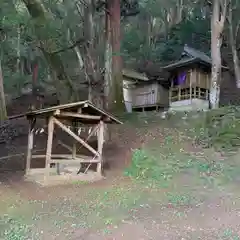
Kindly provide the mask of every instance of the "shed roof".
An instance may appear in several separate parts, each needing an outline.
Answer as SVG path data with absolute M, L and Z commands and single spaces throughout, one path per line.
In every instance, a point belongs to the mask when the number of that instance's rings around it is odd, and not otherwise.
M 89 101 L 87 101 L 89 100 L 71 103 L 60 105 L 55 106 L 37 110 L 27 112 L 23 114 L 16 116 L 16 118 L 22 117 L 25 116 L 28 118 L 39 117 L 45 117 L 49 116 L 54 112 L 58 110 L 62 110 L 66 111 L 77 112 L 79 108 L 82 108 L 82 114 L 86 114 L 91 115 L 100 116 L 102 117 L 104 122 L 109 123 L 113 123 L 122 124 L 122 122 L 112 115 L 104 110 L 97 107 Z M 86 122 L 89 123 L 93 123 L 93 121 L 84 119 L 80 121 L 84 123 Z M 15 117 L 11 117 L 12 120 Z
M 133 80 L 144 81 L 149 81 L 149 79 L 146 75 L 145 73 L 141 73 L 134 70 L 127 69 L 123 69 L 122 72 L 123 76 L 125 76 Z

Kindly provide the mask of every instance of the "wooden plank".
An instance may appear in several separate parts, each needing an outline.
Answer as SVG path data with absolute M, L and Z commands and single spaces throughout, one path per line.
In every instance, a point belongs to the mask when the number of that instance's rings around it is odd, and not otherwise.
M 98 159 L 76 159 L 78 158 L 70 160 L 58 159 L 52 159 L 51 162 L 52 163 L 66 164 L 81 163 L 99 163 L 100 160 Z
M 56 125 L 57 125 L 64 131 L 74 138 L 74 139 L 80 143 L 95 155 L 99 157 L 100 155 L 99 153 L 83 140 L 73 132 L 69 129 L 62 123 L 57 119 L 55 118 L 53 118 Z
M 91 137 L 98 131 L 100 125 L 98 125 L 100 124 L 96 125 L 92 131 L 90 133 L 85 140 L 86 143 L 90 138 Z M 81 145 L 78 149 L 78 152 L 82 147 Z
M 29 175 L 44 174 L 45 174 L 46 170 L 45 168 L 31 168 L 28 173 L 27 175 L 29 176 Z M 54 173 L 57 171 L 53 168 L 50 168 L 50 173 Z
M 209 96 L 209 91 L 210 87 L 209 80 L 209 76 L 210 75 L 206 74 L 206 83 L 207 87 L 205 88 L 207 88 L 206 93 L 206 100 L 208 100 Z
M 76 158 L 77 152 L 77 141 L 75 140 L 73 144 L 72 151 L 72 157 L 75 158 Z M 76 135 L 80 135 L 78 133 L 77 126 L 78 128 L 78 124 L 75 120 L 73 123 L 74 131 L 74 132 Z M 80 114 L 82 113 L 82 108 L 78 108 L 77 113 Z
M 77 150 L 77 143 L 75 139 L 73 144 L 72 151 L 72 158 L 76 158 Z M 76 131 L 77 126 L 78 126 L 76 122 L 73 122 L 74 132 L 77 136 L 77 129 Z
M 78 118 L 85 119 L 96 120 L 100 120 L 101 118 L 101 116 L 98 116 L 83 114 L 70 112 L 60 111 L 60 113 L 55 113 L 55 116 L 64 117 L 69 117 Z
M 199 87 L 198 97 L 200 100 L 201 96 L 201 79 L 202 81 L 201 77 L 202 77 L 199 71 L 196 71 L 198 85 Z
M 32 156 L 33 145 L 34 137 L 34 128 L 36 123 L 36 119 L 32 119 L 30 120 L 29 121 L 29 125 L 28 142 L 27 152 L 26 167 L 26 174 L 28 174 L 30 169 Z
M 59 158 L 66 159 L 73 159 L 72 156 L 72 154 L 51 154 L 51 159 L 57 158 L 61 159 Z M 35 157 L 35 159 L 38 158 L 46 158 L 46 155 L 32 155 L 33 160 Z M 77 158 L 88 158 L 92 159 L 92 156 L 80 155 L 76 155 Z
M 52 117 L 50 117 L 48 121 L 48 132 L 47 147 L 46 154 L 45 171 L 46 169 L 45 174 L 45 179 L 47 179 L 49 177 L 50 173 L 50 165 L 52 149 L 53 136 L 54 126 L 54 118 Z
M 64 143 L 60 140 L 57 141 L 59 145 L 60 145 L 71 152 L 72 152 L 72 148 L 66 144 Z
M 102 174 L 102 154 L 104 139 L 104 124 L 102 120 L 100 123 L 98 135 L 98 151 L 100 155 L 99 158 L 100 161 L 99 162 L 97 165 L 97 172 L 101 174 Z
M 190 71 L 190 81 L 189 85 L 190 89 L 190 100 L 192 100 L 192 90 L 193 76 L 192 71 Z
M 67 155 L 61 154 L 51 154 L 51 159 L 54 158 L 61 158 L 66 159 L 67 158 L 72 159 L 72 155 L 70 154 L 65 154 Z M 46 158 L 46 155 L 32 155 L 32 158 L 36 158 L 34 159 L 39 158 Z

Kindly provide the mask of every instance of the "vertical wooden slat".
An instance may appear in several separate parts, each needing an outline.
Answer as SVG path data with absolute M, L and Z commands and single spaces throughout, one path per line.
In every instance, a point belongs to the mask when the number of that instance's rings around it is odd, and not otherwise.
M 52 150 L 53 135 L 54 127 L 54 118 L 52 117 L 51 116 L 48 120 L 48 132 L 47 147 L 46 154 L 45 171 L 45 179 L 46 181 L 49 176 L 50 174 L 50 165 Z
M 27 152 L 26 167 L 26 176 L 29 173 L 31 164 L 32 154 L 33 147 L 34 135 L 34 129 L 36 121 L 36 119 L 32 119 L 30 120 L 29 121 L 29 125 L 28 142 Z
M 72 151 L 72 155 L 73 159 L 75 159 L 77 154 L 77 142 L 74 138 L 74 141 Z M 74 130 L 73 132 L 77 135 L 78 135 L 78 131 L 77 126 L 78 128 L 78 124 L 75 120 L 73 123 Z M 82 112 L 82 108 L 79 108 L 77 112 L 77 113 L 81 114 Z
M 193 78 L 192 69 L 190 72 L 190 85 L 189 83 L 190 91 L 190 100 L 192 100 L 192 84 Z
M 193 96 L 193 98 L 196 98 L 197 96 L 197 86 L 198 86 L 196 74 L 196 69 L 193 70 L 192 68 L 192 83 L 194 91 Z
M 76 157 L 77 152 L 77 148 L 75 138 L 74 141 L 72 149 L 72 156 L 74 160 Z M 78 134 L 77 128 L 78 124 L 75 122 L 73 122 L 73 126 L 74 128 L 73 132 L 76 134 Z
M 197 76 L 199 89 L 198 96 L 199 99 L 201 99 L 201 80 L 205 80 L 200 78 L 202 78 L 202 77 L 201 73 L 198 71 L 196 72 Z
M 172 101 L 172 97 L 173 83 L 173 79 L 171 79 L 171 85 L 169 93 L 169 103 L 170 105 Z
M 178 101 L 182 100 L 181 99 L 181 85 L 178 85 Z
M 102 165 L 103 161 L 102 156 L 103 147 L 104 139 L 104 123 L 102 120 L 99 125 L 98 138 L 98 153 L 100 154 L 99 159 L 100 162 L 97 165 L 97 172 L 100 174 L 102 174 Z
M 209 75 L 210 74 L 206 73 L 206 100 L 208 100 L 209 96 L 208 98 L 209 94 L 210 85 L 209 82 Z

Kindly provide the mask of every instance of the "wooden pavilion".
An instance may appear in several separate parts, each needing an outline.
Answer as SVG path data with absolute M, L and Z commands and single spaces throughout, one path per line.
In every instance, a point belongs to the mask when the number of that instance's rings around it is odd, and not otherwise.
M 209 94 L 211 81 L 211 73 L 212 61 L 210 57 L 205 53 L 198 50 L 185 45 L 183 51 L 179 60 L 164 67 L 164 69 L 170 73 L 170 84 L 171 86 L 169 92 L 169 103 L 170 109 L 175 110 L 186 110 L 209 109 Z M 223 72 L 228 71 L 227 67 L 222 66 Z
M 97 165 L 96 170 L 98 177 L 102 176 L 102 165 L 103 161 L 102 152 L 104 140 L 104 124 L 112 124 L 110 123 L 122 124 L 123 123 L 110 114 L 103 110 L 98 108 L 88 101 L 81 101 L 47 108 L 29 112 L 25 114 L 29 122 L 28 146 L 27 150 L 26 171 L 26 179 L 33 180 L 33 176 L 38 175 L 38 180 L 34 179 L 35 181 L 40 182 L 42 185 L 53 184 L 57 183 L 50 183 L 55 180 L 58 184 L 62 180 L 82 180 L 78 178 L 81 172 L 81 164 L 88 164 L 87 168 L 84 172 L 86 177 L 88 168 L 94 163 Z M 36 119 L 39 118 L 46 119 L 48 128 L 48 133 L 46 151 L 44 155 L 32 155 Z M 74 139 L 74 143 L 72 147 L 72 154 L 52 154 L 53 134 L 56 126 L 58 127 Z M 78 126 L 79 128 L 84 125 L 93 126 L 92 131 L 88 133 L 88 135 L 86 139 L 81 138 L 77 132 Z M 31 169 L 31 159 L 45 159 L 45 168 Z M 65 174 L 61 171 L 63 165 L 73 165 L 78 166 L 76 171 L 71 174 Z M 92 153 L 92 157 L 77 154 L 78 145 L 81 145 L 87 149 Z M 95 149 L 87 143 L 89 139 L 92 135 L 96 134 L 98 139 L 98 147 Z

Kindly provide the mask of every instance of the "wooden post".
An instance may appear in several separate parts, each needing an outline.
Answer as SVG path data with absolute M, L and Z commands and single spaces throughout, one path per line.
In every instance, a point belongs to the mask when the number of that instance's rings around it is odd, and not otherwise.
M 190 89 L 190 93 L 189 91 L 190 97 L 189 98 L 192 103 L 192 83 L 193 79 L 191 78 L 193 78 L 192 69 L 190 72 L 190 87 L 189 85 Z
M 194 89 L 193 98 L 197 98 L 197 92 L 198 84 L 196 74 L 196 70 L 194 69 L 195 70 L 191 69 L 192 73 L 192 85 L 194 85 Z
M 201 98 L 201 79 L 202 81 L 201 76 L 202 76 L 200 72 L 196 70 L 196 75 L 199 88 L 198 97 L 200 100 Z
M 97 172 L 101 174 L 102 174 L 102 162 L 103 164 L 102 154 L 104 139 L 104 122 L 102 121 L 100 121 L 98 135 L 98 153 L 100 154 L 99 159 L 100 162 L 97 165 Z
M 208 72 L 206 75 L 206 100 L 210 99 L 209 98 L 209 91 L 210 87 L 209 78 Z
M 47 147 L 46 154 L 45 171 L 45 180 L 49 177 L 50 171 L 50 165 L 52 150 L 53 135 L 54 127 L 54 122 L 53 117 L 50 117 L 48 120 L 48 132 Z
M 74 138 L 74 141 L 72 151 L 72 155 L 73 159 L 75 159 L 77 154 L 77 142 Z M 73 131 L 77 136 L 78 131 L 77 130 L 78 124 L 75 120 L 73 123 L 74 130 Z M 77 112 L 79 114 L 83 113 L 82 112 L 82 108 L 79 108 Z
M 27 152 L 26 167 L 26 172 L 25 174 L 27 175 L 29 173 L 31 164 L 32 154 L 33 147 L 34 133 L 34 129 L 36 121 L 36 119 L 30 119 L 29 121 L 29 125 L 28 142 Z
M 171 102 L 171 97 L 172 97 L 172 82 L 171 82 L 171 84 L 169 89 L 169 106 Z M 172 80 L 171 80 L 172 81 Z
M 74 138 L 74 141 L 72 151 L 72 156 L 74 160 L 76 158 L 77 150 L 77 145 L 76 147 L 77 142 Z M 77 129 L 76 129 L 78 125 L 76 122 L 73 122 L 73 125 L 74 129 L 73 131 L 76 135 L 77 133 Z

